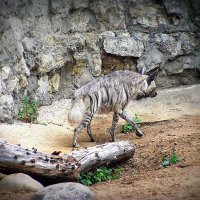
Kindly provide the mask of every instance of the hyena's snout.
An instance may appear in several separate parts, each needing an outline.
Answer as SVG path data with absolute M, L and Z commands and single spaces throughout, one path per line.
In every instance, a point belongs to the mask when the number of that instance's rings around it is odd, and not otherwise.
M 151 93 L 150 93 L 149 97 L 156 97 L 157 96 L 157 92 L 155 91 Z

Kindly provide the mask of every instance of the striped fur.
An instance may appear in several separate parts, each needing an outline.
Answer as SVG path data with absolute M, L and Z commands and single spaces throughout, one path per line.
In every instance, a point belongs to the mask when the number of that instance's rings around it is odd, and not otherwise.
M 93 134 L 92 136 L 90 125 L 92 118 L 96 112 L 105 113 L 110 112 L 114 112 L 113 119 L 112 127 L 110 132 L 113 142 L 115 139 L 114 132 L 118 121 L 120 116 L 135 127 L 137 137 L 138 136 L 142 136 L 143 134 L 136 126 L 130 117 L 128 117 L 124 110 L 128 103 L 132 100 L 136 100 L 139 98 L 155 95 L 155 90 L 156 86 L 154 81 L 155 73 L 153 78 L 153 76 L 142 75 L 138 73 L 125 70 L 113 72 L 107 75 L 93 80 L 76 90 L 74 95 L 74 99 L 72 103 L 72 106 L 69 112 L 68 117 L 69 122 L 73 124 L 78 124 L 74 131 L 74 135 L 73 146 L 77 146 L 77 136 L 84 127 L 87 127 L 87 132 L 90 137 L 91 141 L 94 141 Z

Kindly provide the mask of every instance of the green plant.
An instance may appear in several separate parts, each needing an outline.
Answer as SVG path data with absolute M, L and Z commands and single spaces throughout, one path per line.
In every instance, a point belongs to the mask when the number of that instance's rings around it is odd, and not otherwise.
M 131 124 L 127 123 L 123 126 L 123 132 L 126 133 L 130 132 L 134 130 L 134 128 Z M 134 120 L 136 124 L 136 125 L 139 129 L 141 121 L 141 120 L 136 113 L 135 116 Z
M 31 99 L 27 96 L 24 96 L 22 99 L 22 103 L 20 107 L 17 115 L 18 119 L 19 119 L 26 122 L 32 122 L 36 120 L 38 116 L 38 103 L 34 100 L 29 100 Z
M 111 169 L 112 168 L 102 167 L 101 168 L 97 168 L 96 170 L 92 172 L 88 172 L 86 173 L 82 172 L 80 175 L 80 182 L 85 185 L 88 186 L 95 184 L 95 183 L 105 181 L 117 179 L 119 178 L 119 174 L 121 173 L 121 168 Z
M 170 156 L 167 156 L 163 157 L 162 162 L 162 166 L 165 167 L 175 164 L 176 164 L 176 163 L 181 161 L 181 158 L 174 153 Z

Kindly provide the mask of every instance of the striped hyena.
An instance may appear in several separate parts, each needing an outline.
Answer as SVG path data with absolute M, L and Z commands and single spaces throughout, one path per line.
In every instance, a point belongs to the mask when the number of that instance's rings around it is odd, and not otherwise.
M 156 90 L 155 92 L 156 86 L 154 80 L 157 74 L 157 70 L 152 72 L 150 75 L 145 75 L 130 71 L 126 70 L 119 70 L 121 71 L 116 71 L 102 77 L 100 77 L 89 82 L 78 89 L 75 92 L 71 108 L 68 114 L 68 121 L 73 124 L 79 124 L 74 130 L 73 146 L 76 147 L 77 145 L 77 137 L 81 130 L 85 127 L 87 128 L 87 132 L 91 140 L 94 141 L 90 126 L 92 118 L 96 112 L 106 113 L 107 112 L 114 112 L 113 116 L 112 127 L 110 133 L 113 142 L 115 140 L 115 136 L 114 132 L 118 121 L 120 116 L 129 123 L 135 128 L 136 134 L 139 137 L 143 136 L 142 131 L 138 128 L 133 120 L 128 116 L 124 110 L 131 99 L 132 100 L 136 100 L 143 97 L 153 97 L 157 95 Z M 141 70 L 142 72 L 145 70 Z

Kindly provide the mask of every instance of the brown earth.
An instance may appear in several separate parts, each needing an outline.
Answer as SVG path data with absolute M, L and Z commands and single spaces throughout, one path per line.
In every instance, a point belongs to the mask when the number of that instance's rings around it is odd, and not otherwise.
M 122 172 L 120 176 L 120 179 L 107 182 L 98 183 L 90 187 L 96 195 L 96 200 L 116 200 L 121 199 L 125 200 L 140 199 L 168 199 L 176 200 L 180 199 L 195 200 L 200 199 L 200 115 L 196 116 L 185 116 L 178 119 L 160 122 L 142 124 L 141 129 L 145 132 L 145 136 L 142 138 L 137 138 L 134 133 L 125 134 L 121 133 L 115 137 L 119 140 L 130 140 L 135 144 L 136 150 L 134 158 L 122 164 Z M 93 129 L 96 134 L 96 139 L 100 142 L 104 142 L 108 140 L 108 135 L 105 134 L 106 127 L 110 127 L 110 120 L 106 120 L 102 118 L 96 120 L 93 126 Z M 0 193 L 0 199 L 3 200 L 11 199 L 16 200 L 28 200 L 33 193 Z M 173 152 L 181 158 L 181 162 L 165 168 L 161 166 L 163 156 L 171 155 Z M 84 145 L 81 141 L 89 138 L 83 133 L 79 140 L 80 144 Z
M 123 171 L 120 179 L 109 182 L 97 184 L 91 187 L 96 194 L 98 200 L 103 199 L 115 200 L 120 199 L 128 200 L 137 199 L 196 199 L 200 199 L 200 116 L 186 116 L 179 119 L 156 123 L 142 126 L 142 130 L 147 134 L 142 139 L 138 139 L 134 134 L 127 134 L 125 135 L 121 134 L 117 135 L 117 139 L 127 139 L 133 142 L 136 146 L 136 152 L 134 158 L 123 165 Z M 174 151 L 176 155 L 182 158 L 182 161 L 174 165 L 165 168 L 161 166 L 162 158 L 167 155 L 171 155 Z

